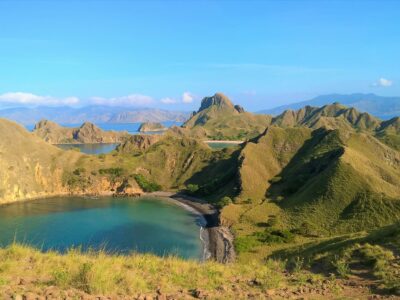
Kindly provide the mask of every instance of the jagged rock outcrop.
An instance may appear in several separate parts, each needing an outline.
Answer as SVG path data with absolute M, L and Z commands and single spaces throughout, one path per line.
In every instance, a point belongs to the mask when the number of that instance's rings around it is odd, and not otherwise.
M 128 132 L 106 131 L 89 122 L 83 123 L 80 127 L 74 128 L 60 126 L 58 124 L 48 120 L 42 120 L 36 124 L 34 128 L 33 133 L 47 142 L 51 144 L 73 144 L 96 143 L 120 143 L 130 136 Z

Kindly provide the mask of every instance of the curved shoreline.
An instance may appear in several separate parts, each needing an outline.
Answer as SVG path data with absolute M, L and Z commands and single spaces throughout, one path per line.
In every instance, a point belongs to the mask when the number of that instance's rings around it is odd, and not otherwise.
M 151 196 L 171 199 L 191 208 L 197 213 L 203 217 L 206 223 L 205 230 L 207 230 L 208 235 L 207 250 L 209 253 L 209 259 L 213 259 L 221 263 L 227 263 L 234 262 L 236 257 L 233 244 L 233 236 L 228 227 L 223 226 L 220 224 L 219 213 L 217 209 L 212 205 L 198 198 L 179 193 L 162 191 L 158 192 L 148 193 L 133 196 L 125 195 L 126 197 Z M 4 206 L 20 202 L 24 202 L 55 197 L 77 196 L 78 197 L 89 197 L 93 196 L 98 197 L 111 197 L 115 195 L 112 193 L 103 193 L 99 194 L 83 193 L 74 194 L 68 193 L 53 193 L 55 194 L 42 195 L 35 197 L 0 203 L 0 206 Z
M 152 193 L 147 193 L 143 195 L 170 198 L 190 207 L 203 216 L 207 223 L 205 229 L 207 230 L 209 239 L 208 247 L 209 247 L 210 258 L 222 263 L 230 263 L 235 261 L 236 255 L 234 250 L 233 241 L 234 238 L 228 227 L 223 226 L 220 224 L 219 211 L 212 205 L 200 199 L 180 193 L 166 192 L 156 192 Z

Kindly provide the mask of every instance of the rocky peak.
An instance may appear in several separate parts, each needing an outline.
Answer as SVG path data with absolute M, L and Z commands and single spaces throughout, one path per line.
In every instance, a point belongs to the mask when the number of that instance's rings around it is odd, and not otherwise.
M 228 97 L 221 93 L 216 93 L 214 96 L 208 97 L 203 98 L 199 111 L 199 112 L 207 109 L 213 106 L 215 106 L 219 108 L 230 108 L 235 109 L 233 104 L 229 99 Z
M 80 129 L 83 129 L 95 131 L 101 128 L 98 127 L 94 124 L 90 122 L 84 122 L 80 127 Z
M 39 130 L 45 128 L 58 128 L 61 126 L 56 123 L 49 120 L 43 119 L 41 120 L 35 124 L 34 128 L 34 132 L 35 130 Z

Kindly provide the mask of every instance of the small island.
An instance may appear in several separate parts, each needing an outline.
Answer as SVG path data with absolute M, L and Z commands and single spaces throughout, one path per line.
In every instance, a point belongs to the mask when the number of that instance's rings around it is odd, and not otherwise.
M 142 122 L 138 130 L 140 132 L 155 132 L 164 131 L 169 129 L 162 124 L 157 122 L 144 122 L 143 124 Z

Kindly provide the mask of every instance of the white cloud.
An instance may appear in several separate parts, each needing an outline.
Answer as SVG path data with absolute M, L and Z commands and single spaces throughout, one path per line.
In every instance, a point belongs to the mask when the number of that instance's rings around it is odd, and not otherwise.
M 173 104 L 177 102 L 176 100 L 172 98 L 166 97 L 167 98 L 163 98 L 159 101 L 165 104 Z
M 17 92 L 11 92 L 5 93 L 0 95 L 0 103 L 16 104 L 31 105 L 73 105 L 79 103 L 80 99 L 76 97 L 58 98 L 48 96 L 44 96 L 36 95 L 31 93 Z
M 184 92 L 182 96 L 182 102 L 185 103 L 192 103 L 194 99 L 193 95 L 192 94 L 188 92 Z
M 378 81 L 373 83 L 372 86 L 377 87 L 389 87 L 393 85 L 393 81 L 385 78 L 380 78 Z
M 138 94 L 130 94 L 130 95 L 118 97 L 109 98 L 97 97 L 92 97 L 90 100 L 91 103 L 97 105 L 119 106 L 144 106 L 152 104 L 155 101 L 152 97 L 144 95 Z

